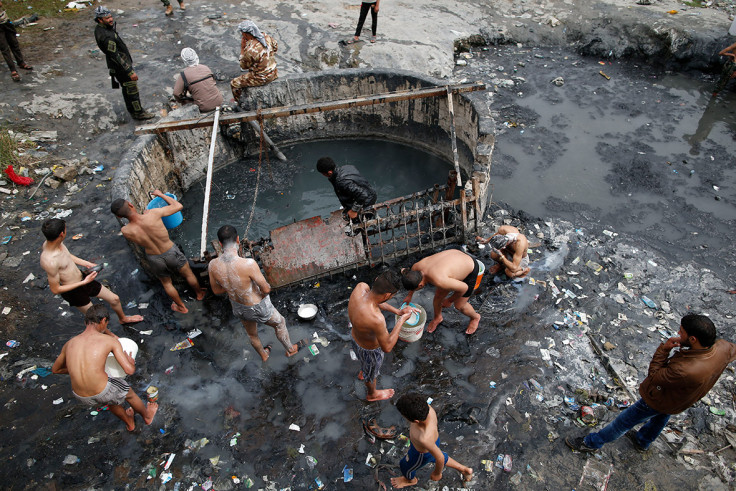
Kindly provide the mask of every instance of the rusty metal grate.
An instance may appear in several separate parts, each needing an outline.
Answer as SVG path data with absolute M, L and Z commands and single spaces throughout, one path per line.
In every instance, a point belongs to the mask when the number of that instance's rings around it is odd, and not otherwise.
M 377 204 L 360 215 L 357 223 L 348 223 L 342 220 L 340 212 L 334 212 L 325 223 L 319 216 L 300 221 L 271 231 L 271 238 L 243 244 L 262 264 L 266 278 L 274 289 L 366 266 L 371 266 L 452 243 L 463 242 L 472 231 L 477 230 L 480 214 L 478 181 L 472 178 L 470 189 L 455 190 L 456 172 L 451 171 L 446 185 L 436 185 L 430 189 Z

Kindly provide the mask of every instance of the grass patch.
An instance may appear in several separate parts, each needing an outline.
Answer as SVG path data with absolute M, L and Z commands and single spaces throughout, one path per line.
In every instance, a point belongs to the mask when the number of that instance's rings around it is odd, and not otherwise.
M 0 129 L 0 163 L 3 170 L 9 165 L 16 165 L 18 161 L 17 152 L 18 154 L 18 146 L 16 141 L 11 137 L 6 129 Z
M 35 13 L 42 17 L 59 17 L 72 14 L 63 10 L 66 5 L 70 0 L 3 0 L 3 8 L 7 11 L 8 17 L 12 20 L 17 20 L 25 16 Z

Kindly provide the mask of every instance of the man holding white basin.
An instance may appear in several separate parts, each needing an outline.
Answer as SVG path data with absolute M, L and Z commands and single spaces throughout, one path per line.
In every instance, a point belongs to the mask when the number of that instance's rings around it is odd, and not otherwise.
M 109 313 L 103 305 L 97 304 L 89 308 L 85 314 L 85 331 L 69 340 L 63 347 L 52 367 L 53 374 L 70 374 L 73 393 L 78 400 L 91 407 L 108 405 L 110 411 L 125 423 L 128 431 L 135 430 L 134 413 L 140 414 L 147 425 L 151 423 L 158 408 L 156 402 L 145 405 L 124 379 L 109 377 L 105 371 L 105 364 L 111 352 L 118 363 L 129 376 L 135 372 L 135 362 L 132 356 L 124 351 L 120 341 L 107 330 L 109 319 Z M 131 406 L 125 410 L 122 405 L 126 400 Z
M 271 345 L 263 346 L 257 332 L 257 323 L 263 323 L 274 328 L 277 338 L 285 348 L 287 358 L 298 353 L 298 346 L 291 343 L 285 319 L 272 304 L 269 295 L 271 288 L 254 259 L 239 257 L 240 240 L 235 228 L 226 224 L 217 231 L 218 238 L 223 250 L 223 254 L 210 262 L 208 270 L 212 290 L 216 295 L 227 293 L 232 306 L 234 315 L 240 319 L 250 339 L 251 344 L 264 362 L 270 357 Z

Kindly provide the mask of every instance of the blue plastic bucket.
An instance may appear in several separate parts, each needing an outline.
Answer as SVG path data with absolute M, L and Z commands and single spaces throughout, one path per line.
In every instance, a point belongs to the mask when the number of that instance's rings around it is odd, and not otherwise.
M 180 211 L 171 215 L 162 217 L 163 223 L 167 230 L 170 230 L 175 228 L 181 224 L 183 220 L 183 215 Z M 152 200 L 151 200 L 147 206 L 147 209 L 161 208 L 162 207 L 168 206 L 168 204 L 162 197 L 156 197 Z M 176 195 L 169 193 L 164 194 L 174 199 L 177 199 Z

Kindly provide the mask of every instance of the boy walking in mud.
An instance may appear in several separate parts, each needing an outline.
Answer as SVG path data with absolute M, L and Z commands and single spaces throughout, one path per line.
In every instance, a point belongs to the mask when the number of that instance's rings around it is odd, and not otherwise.
M 396 408 L 410 423 L 410 445 L 408 454 L 400 461 L 401 477 L 391 478 L 391 483 L 394 488 L 402 488 L 418 484 L 416 473 L 421 467 L 431 463 L 435 465 L 430 477 L 434 482 L 442 479 L 444 467 L 448 467 L 458 470 L 463 476 L 463 485 L 473 480 L 473 470 L 457 462 L 439 448 L 440 442 L 437 416 L 435 410 L 426 402 L 426 398 L 416 393 L 408 393 L 399 398 L 396 404 Z
M 94 279 L 99 272 L 93 271 L 84 277 L 77 265 L 88 269 L 95 268 L 96 264 L 79 258 L 71 254 L 63 242 L 67 234 L 65 220 L 53 218 L 45 221 L 42 226 L 42 232 L 46 239 L 42 247 L 40 262 L 48 277 L 49 287 L 53 294 L 58 294 L 72 306 L 84 313 L 92 306 L 91 297 L 98 297 L 106 301 L 117 315 L 121 324 L 129 324 L 142 321 L 143 317 L 139 315 L 129 316 L 124 313 L 119 297 Z
M 183 209 L 183 205 L 171 197 L 166 195 L 159 190 L 155 190 L 151 195 L 162 198 L 168 206 L 147 210 L 142 214 L 138 213 L 130 202 L 122 199 L 116 199 L 111 205 L 111 212 L 120 218 L 128 219 L 128 224 L 122 227 L 121 232 L 126 239 L 144 248 L 151 270 L 161 282 L 167 294 L 172 300 L 171 309 L 182 314 L 188 313 L 188 309 L 181 299 L 171 279 L 172 274 L 180 274 L 194 291 L 198 300 L 202 300 L 205 295 L 189 265 L 187 259 L 178 247 L 170 240 L 168 232 L 161 218 L 177 213 Z
M 143 404 L 124 379 L 109 377 L 105 371 L 105 363 L 111 352 L 126 374 L 131 375 L 135 372 L 135 362 L 131 355 L 124 352 L 121 343 L 108 331 L 109 314 L 104 306 L 98 304 L 89 308 L 85 315 L 85 331 L 69 340 L 63 347 L 52 367 L 53 374 L 70 374 L 73 395 L 87 406 L 94 407 L 108 405 L 110 411 L 125 423 L 128 431 L 135 430 L 135 412 L 143 417 L 145 424 L 150 425 L 158 408 L 156 403 Z M 126 400 L 131 406 L 125 410 L 122 405 Z

